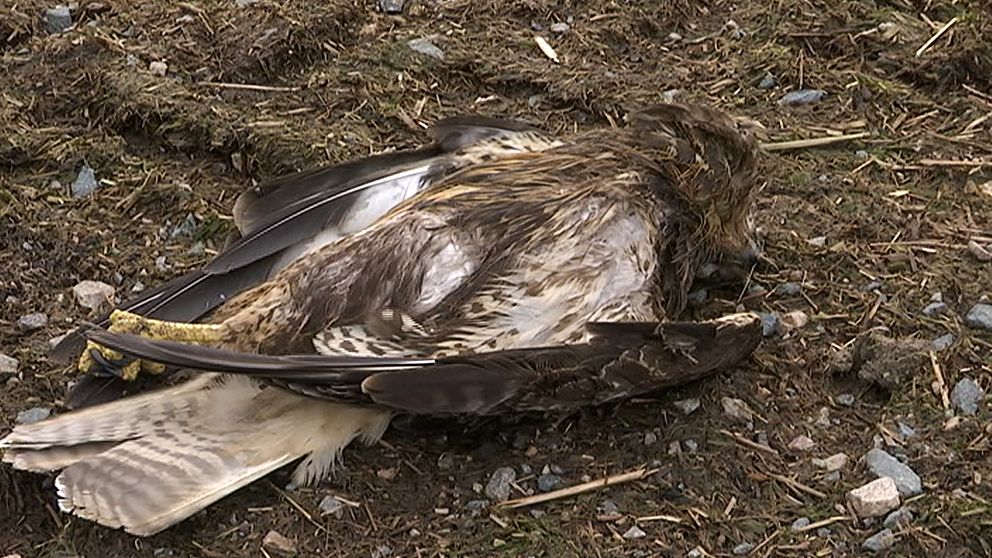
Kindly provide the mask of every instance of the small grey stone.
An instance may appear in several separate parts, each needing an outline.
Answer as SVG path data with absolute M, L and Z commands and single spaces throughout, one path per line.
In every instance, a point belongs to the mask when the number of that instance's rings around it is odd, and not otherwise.
M 679 411 L 688 416 L 699 409 L 701 403 L 699 398 L 690 398 L 676 401 L 672 403 Z
M 745 402 L 739 399 L 727 397 L 722 397 L 721 402 L 724 414 L 741 422 L 749 424 L 753 422 L 753 417 L 752 413 Z
M 844 393 L 836 396 L 835 401 L 839 404 L 843 406 L 849 407 L 853 406 L 855 402 L 855 398 L 853 394 L 848 393 Z
M 30 424 L 38 422 L 48 418 L 51 413 L 51 409 L 46 407 L 37 407 L 25 410 L 18 413 L 16 419 L 17 424 Z
M 825 247 L 827 240 L 827 236 L 817 236 L 807 239 L 807 243 L 815 247 Z
M 865 292 L 870 292 L 875 291 L 882 288 L 883 284 L 880 280 L 873 280 L 868 283 L 861 289 Z
M 936 338 L 931 343 L 933 348 L 937 351 L 942 351 L 950 347 L 956 341 L 956 337 L 952 334 L 949 333 Z
M 948 307 L 945 303 L 941 302 L 930 302 L 927 306 L 923 308 L 922 313 L 927 316 L 935 316 L 943 314 L 948 311 Z
M 334 515 L 338 518 L 342 517 L 345 504 L 333 496 L 327 495 L 322 499 L 318 505 L 322 515 Z
M 893 533 L 890 529 L 884 529 L 870 537 L 863 542 L 862 548 L 874 552 L 879 552 L 887 549 L 894 545 L 896 541 L 896 539 Z
M 168 264 L 166 256 L 162 255 L 155 259 L 155 265 L 158 270 L 162 272 L 168 272 L 171 266 Z
M 600 515 L 606 515 L 611 516 L 619 514 L 619 508 L 617 504 L 613 501 L 609 499 L 604 499 L 597 507 L 597 513 Z
M 732 553 L 736 556 L 741 556 L 746 555 L 754 549 L 755 545 L 747 542 L 744 542 L 737 545 L 733 548 Z
M 492 500 L 496 502 L 501 502 L 509 499 L 511 488 L 511 484 L 516 478 L 516 473 L 514 469 L 510 467 L 502 467 L 495 470 L 491 476 L 485 488 L 485 494 Z
M 797 295 L 801 292 L 802 288 L 800 284 L 792 282 L 787 283 L 783 283 L 776 286 L 773 293 L 778 295 L 789 296 Z
M 827 96 L 827 92 L 822 90 L 814 89 L 802 89 L 788 92 L 777 102 L 781 105 L 792 105 L 809 104 L 821 101 Z
M 835 482 L 839 481 L 841 477 L 839 471 L 831 471 L 823 476 L 823 480 L 829 482 Z
M 561 22 L 551 24 L 549 28 L 551 32 L 558 34 L 562 34 L 566 33 L 570 31 L 570 25 L 567 23 Z
M 84 164 L 80 169 L 75 179 L 71 185 L 70 189 L 72 196 L 77 198 L 84 197 L 92 193 L 99 187 L 99 183 L 95 177 L 95 170 Z
M 384 544 L 375 548 L 371 554 L 371 558 L 385 558 L 393 554 L 393 550 L 391 546 Z
M 790 528 L 793 532 L 797 532 L 811 524 L 811 520 L 806 517 L 801 517 L 792 522 Z
M 856 159 L 861 160 L 866 160 L 868 159 L 870 155 L 868 151 L 864 150 L 857 150 L 854 155 Z
M 19 360 L 2 353 L 0 353 L 0 374 L 13 374 L 17 372 L 19 365 Z
M 912 438 L 916 436 L 916 430 L 911 426 L 899 421 L 897 425 L 900 435 L 905 439 Z
M 529 475 L 533 473 L 533 471 L 532 467 L 528 464 L 525 463 L 520 465 L 520 469 L 521 473 L 525 475 Z
M 162 77 L 166 76 L 168 72 L 168 64 L 162 61 L 152 61 L 149 65 L 149 71 L 154 75 Z
M 562 483 L 561 477 L 555 474 L 543 474 L 538 476 L 537 481 L 537 487 L 540 492 L 548 492 L 554 490 L 559 487 Z
M 153 556 L 157 558 L 166 558 L 174 556 L 174 551 L 170 548 L 164 547 L 160 547 L 153 550 Z
M 984 303 L 978 303 L 971 308 L 965 317 L 965 323 L 970 327 L 977 329 L 984 329 L 992 332 L 992 304 Z
M 270 552 L 285 556 L 292 556 L 298 553 L 294 542 L 275 530 L 270 530 L 263 539 L 262 543 L 262 547 L 266 550 Z
M 922 493 L 922 485 L 920 477 L 908 466 L 883 450 L 876 448 L 867 452 L 864 457 L 866 465 L 873 474 L 880 478 L 889 477 L 895 482 L 900 496 L 904 498 L 914 496 Z
M 489 505 L 489 500 L 479 499 L 477 500 L 472 500 L 466 503 L 466 509 L 470 512 L 475 513 L 479 513 L 483 510 Z
M 379 4 L 380 8 L 384 13 L 391 14 L 401 14 L 403 11 L 405 0 L 379 0 Z
M 114 288 L 110 285 L 99 281 L 83 280 L 72 288 L 73 293 L 78 303 L 85 308 L 92 310 L 97 310 L 106 305 L 110 305 L 114 294 Z
M 672 32 L 667 35 L 667 39 L 670 41 L 675 42 L 681 41 L 683 38 L 681 34 L 674 32 Z
M 408 47 L 421 54 L 440 60 L 444 60 L 444 52 L 427 38 L 417 38 L 407 42 Z
M 847 497 L 848 501 L 855 512 L 861 518 L 881 516 L 897 508 L 900 503 L 899 491 L 895 481 L 890 477 L 883 477 L 848 492 Z
M 759 313 L 762 325 L 762 335 L 767 338 L 774 336 L 778 331 L 780 326 L 780 322 L 778 314 L 774 312 L 770 313 Z
M 977 413 L 979 405 L 985 394 L 980 385 L 972 379 L 967 377 L 958 381 L 954 387 L 950 395 L 951 403 L 964 414 L 969 415 L 973 415 Z
M 642 538 L 646 536 L 646 533 L 636 525 L 633 525 L 622 535 L 624 539 L 629 540 L 633 540 Z
M 674 102 L 677 98 L 681 96 L 681 90 L 677 89 L 671 89 L 662 92 L 661 96 L 661 100 L 666 103 L 670 103 Z
M 914 519 L 913 513 L 907 507 L 902 507 L 888 514 L 883 522 L 883 526 L 889 529 L 893 529 L 901 527 L 907 527 Z
M 58 5 L 53 8 L 46 9 L 45 14 L 46 29 L 51 33 L 60 33 L 65 31 L 72 26 L 72 19 L 69 7 L 65 5 Z
M 531 20 L 530 24 L 530 28 L 531 30 L 536 32 L 540 32 L 544 30 L 544 26 L 539 22 Z
M 173 240 L 182 237 L 187 237 L 192 235 L 196 232 L 198 225 L 196 218 L 192 213 L 187 213 L 183 221 L 173 227 L 168 234 L 168 239 Z
M 831 534 L 831 530 L 827 527 L 824 527 L 817 529 L 815 533 L 819 537 L 826 537 L 830 535 Z
M 527 103 L 530 108 L 538 108 L 544 100 L 544 96 L 539 94 L 528 96 Z
M 44 313 L 36 312 L 20 316 L 17 321 L 17 324 L 22 330 L 29 331 L 35 330 L 44 327 L 48 322 L 48 316 Z
M 816 446 L 816 442 L 806 435 L 798 435 L 788 444 L 787 448 L 797 451 L 806 451 Z
M 688 453 L 694 453 L 698 451 L 698 444 L 695 440 L 691 439 L 687 439 L 682 442 L 682 444 L 685 448 Z
M 552 463 L 548 467 L 549 471 L 554 474 L 559 475 L 563 475 L 564 473 L 564 469 L 560 466 L 557 464 Z M 546 471 L 542 471 L 543 474 Z
M 643 442 L 645 446 L 650 446 L 657 442 L 657 435 L 652 432 L 647 432 L 644 436 Z
M 454 464 L 454 458 L 449 454 L 445 453 L 440 456 L 437 461 L 437 468 L 440 470 L 448 470 L 452 468 Z
M 763 89 L 771 89 L 775 87 L 777 83 L 776 77 L 771 72 L 767 72 L 758 84 L 758 88 Z

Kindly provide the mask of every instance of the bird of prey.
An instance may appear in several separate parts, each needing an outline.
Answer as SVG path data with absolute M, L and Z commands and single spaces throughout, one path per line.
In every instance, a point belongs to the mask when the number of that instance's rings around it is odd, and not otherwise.
M 0 444 L 14 468 L 38 471 L 62 470 L 55 481 L 61 510 L 139 535 L 155 534 L 271 471 L 298 460 L 294 481 L 303 485 L 323 478 L 352 440 L 377 441 L 397 413 L 445 416 L 540 411 L 561 412 L 635 396 L 711 374 L 746 359 L 761 339 L 760 322 L 754 314 L 735 314 L 699 323 L 673 321 L 686 306 L 687 294 L 700 267 L 746 250 L 750 242 L 750 210 L 755 188 L 756 145 L 749 123 L 702 106 L 658 105 L 630 115 L 628 126 L 553 137 L 522 125 L 490 123 L 477 133 L 468 122 L 460 133 L 469 139 L 444 152 L 427 155 L 429 166 L 410 160 L 429 184 L 362 229 L 321 244 L 256 285 L 218 304 L 204 324 L 167 321 L 120 310 L 111 315 L 109 328 L 84 331 L 92 346 L 82 362 L 125 363 L 124 376 L 136 373 L 135 363 L 156 363 L 203 371 L 186 383 L 16 427 Z

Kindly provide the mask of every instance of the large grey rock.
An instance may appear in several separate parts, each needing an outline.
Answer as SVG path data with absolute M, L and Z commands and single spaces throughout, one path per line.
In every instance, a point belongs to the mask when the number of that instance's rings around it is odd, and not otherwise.
M 485 488 L 485 493 L 492 501 L 501 502 L 509 499 L 511 488 L 511 483 L 516 480 L 516 473 L 514 469 L 510 467 L 502 467 L 495 470 L 492 475 Z
M 975 415 L 978 411 L 979 405 L 985 394 L 983 388 L 976 382 L 973 379 L 965 377 L 957 382 L 950 395 L 951 403 L 964 414 L 969 415 Z
M 968 326 L 977 329 L 982 329 L 992 331 L 992 304 L 984 303 L 978 303 L 973 306 L 965 316 L 965 321 Z
M 904 498 L 914 496 L 922 493 L 922 485 L 920 477 L 907 465 L 901 462 L 891 455 L 883 450 L 875 448 L 866 453 L 864 458 L 866 465 L 873 474 L 880 478 L 889 477 L 895 482 L 899 495 Z

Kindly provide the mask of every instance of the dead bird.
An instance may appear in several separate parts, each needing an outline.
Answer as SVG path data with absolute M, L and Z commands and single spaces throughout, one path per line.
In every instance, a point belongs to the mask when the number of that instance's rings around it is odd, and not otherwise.
M 177 386 L 19 426 L 0 442 L 5 460 L 21 470 L 62 470 L 56 480 L 61 510 L 142 536 L 158 532 L 277 468 L 299 460 L 294 480 L 303 485 L 323 478 L 352 439 L 378 440 L 396 413 L 445 416 L 569 410 L 630 397 L 712 374 L 746 359 L 761 339 L 760 321 L 754 314 L 736 314 L 701 323 L 670 321 L 685 308 L 688 290 L 701 266 L 749 249 L 756 146 L 747 123 L 704 107 L 660 105 L 633 114 L 627 128 L 598 130 L 557 138 L 530 130 L 509 130 L 455 150 L 456 165 L 366 227 L 306 253 L 258 285 L 220 304 L 205 324 L 158 320 L 119 310 L 110 316 L 110 328 L 84 332 L 92 345 L 82 363 L 122 364 L 121 375 L 134 376 L 143 362 L 209 371 Z

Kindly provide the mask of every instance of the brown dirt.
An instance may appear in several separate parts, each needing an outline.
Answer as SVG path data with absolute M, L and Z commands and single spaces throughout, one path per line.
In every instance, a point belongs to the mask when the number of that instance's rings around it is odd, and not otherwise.
M 302 555 L 368 556 L 388 544 L 396 556 L 684 556 L 693 548 L 724 557 L 742 541 L 758 545 L 751 556 L 859 556 L 861 542 L 881 526 L 842 519 L 821 532 L 791 533 L 793 519 L 847 516 L 844 494 L 872 478 L 857 459 L 877 441 L 906 458 L 923 479 L 926 492 L 910 503 L 918 519 L 899 533 L 891 556 L 991 556 L 992 524 L 989 406 L 949 431 L 929 360 L 890 394 L 834 369 L 842 349 L 868 329 L 885 327 L 891 336 L 929 340 L 950 331 L 959 340 L 936 358 L 949 387 L 966 375 L 992 387 L 992 336 L 965 328 L 961 315 L 983 295 L 992 295 L 992 264 L 980 264 L 964 249 L 969 239 L 992 244 L 992 118 L 992 19 L 983 0 L 762 0 L 735 7 L 725 2 L 458 0 L 413 2 L 402 17 L 377 13 L 371 0 L 221 2 L 83 1 L 76 28 L 60 36 L 46 33 L 41 13 L 55 3 L 25 0 L 0 9 L 0 292 L 2 351 L 22 361 L 0 397 L 0 433 L 26 408 L 60 402 L 71 374 L 43 358 L 50 339 L 86 317 L 67 290 L 81 279 L 104 280 L 127 294 L 137 281 L 152 286 L 208 259 L 229 228 L 231 199 L 246 183 L 323 162 L 419 143 L 422 123 L 466 111 L 525 118 L 554 131 L 622 123 L 625 112 L 679 88 L 681 99 L 710 103 L 766 123 L 771 142 L 865 131 L 868 138 L 823 148 L 769 153 L 758 215 L 773 266 L 751 280 L 768 291 L 787 280 L 803 284 L 801 295 L 753 294 L 740 301 L 749 310 L 805 311 L 812 322 L 785 338 L 771 339 L 743 369 L 665 394 L 657 400 L 592 410 L 558 421 L 540 418 L 466 425 L 419 423 L 389 431 L 382 447 L 350 449 L 339 475 L 314 489 L 283 492 L 285 472 L 258 483 L 165 533 L 144 541 L 56 513 L 50 479 L 0 469 L 0 556 L 255 556 L 272 528 L 294 540 Z M 526 464 L 538 471 L 547 463 L 560 465 L 567 484 L 653 463 L 661 471 L 646 480 L 526 510 L 472 516 L 465 505 L 497 466 Z M 563 61 L 552 64 L 533 43 L 532 21 L 547 28 L 571 16 L 571 30 L 562 36 L 542 30 Z M 85 161 L 105 183 L 95 195 L 73 200 L 67 188 Z M 825 89 L 830 96 L 813 106 L 783 107 L 775 102 L 785 91 L 801 87 Z M 752 432 L 721 412 L 724 396 L 742 398 L 758 416 Z M 826 479 L 810 460 L 843 451 L 854 459 L 836 482 Z M 341 518 L 321 517 L 316 504 L 331 493 L 359 503 Z M 413 53 L 405 41 L 431 35 L 446 55 L 442 62 Z M 697 314 L 712 315 L 734 309 L 738 292 L 716 293 Z M 29 334 L 17 330 L 16 317 L 37 310 L 50 315 L 49 326 Z M 672 515 L 681 521 L 643 521 L 646 537 L 628 542 L 621 537 L 638 516 Z M 934 291 L 941 291 L 952 312 L 931 318 L 920 312 Z M 914 51 L 953 16 L 958 22 L 918 59 Z M 776 455 L 741 445 L 723 431 L 769 442 Z M 702 409 L 685 418 L 670 403 L 700 396 Z M 605 497 L 617 502 L 621 517 L 608 520 L 595 510 Z M 191 236 L 167 237 L 190 213 L 198 224 Z M 797 434 L 809 435 L 817 445 L 804 453 L 786 447 Z M 203 82 L 246 83 L 283 89 L 251 92 Z M 768 70 L 779 78 L 773 91 L 756 87 Z M 169 64 L 165 78 L 148 71 L 153 60 Z M 896 422 L 913 425 L 917 436 L 903 440 Z M 836 403 L 841 392 L 857 395 L 851 408 Z M 784 477 L 814 489 L 810 493 L 780 480 Z M 894 23 L 892 36 L 877 29 L 882 22 Z M 724 26 L 732 18 L 744 35 Z M 944 166 L 927 160 L 967 161 Z M 824 235 L 822 248 L 806 241 Z

